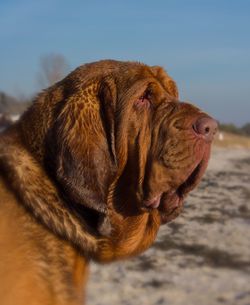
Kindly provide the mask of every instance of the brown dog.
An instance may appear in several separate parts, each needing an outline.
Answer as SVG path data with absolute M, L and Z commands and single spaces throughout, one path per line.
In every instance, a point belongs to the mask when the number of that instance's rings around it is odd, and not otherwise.
M 161 67 L 152 67 L 132 62 L 102 61 L 81 66 L 60 82 L 40 94 L 33 104 L 17 123 L 4 132 L 0 139 L 0 305 L 44 305 L 83 304 L 84 294 L 83 287 L 87 277 L 89 260 L 93 259 L 100 262 L 108 262 L 129 257 L 140 253 L 149 247 L 155 238 L 160 225 L 174 219 L 181 211 L 184 197 L 196 186 L 204 172 L 208 161 L 212 139 L 217 127 L 216 122 L 191 104 L 178 102 L 178 91 L 175 83 Z

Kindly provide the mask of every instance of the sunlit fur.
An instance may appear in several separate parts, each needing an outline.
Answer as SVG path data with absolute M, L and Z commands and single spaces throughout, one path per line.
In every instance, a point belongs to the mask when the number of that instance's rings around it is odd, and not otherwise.
M 146 250 L 152 243 L 162 222 L 162 213 L 166 223 L 178 215 L 181 208 L 173 210 L 171 205 L 163 211 L 156 209 L 145 209 L 143 201 L 158 194 L 163 194 L 182 185 L 198 165 L 202 164 L 198 177 L 186 192 L 191 190 L 199 181 L 204 172 L 209 155 L 210 145 L 195 136 L 192 129 L 192 122 L 201 115 L 201 111 L 188 103 L 179 103 L 177 85 L 160 66 L 150 67 L 143 64 L 131 62 L 102 61 L 79 67 L 63 80 L 38 95 L 31 107 L 24 113 L 21 119 L 0 136 L 0 293 L 1 305 L 52 304 L 83 304 L 84 296 L 83 287 L 87 277 L 89 260 L 93 259 L 99 262 L 108 262 L 133 256 Z

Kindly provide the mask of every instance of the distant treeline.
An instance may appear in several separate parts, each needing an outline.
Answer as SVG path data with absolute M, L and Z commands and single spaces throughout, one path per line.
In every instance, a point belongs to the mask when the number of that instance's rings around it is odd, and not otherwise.
M 0 113 L 4 115 L 18 115 L 25 111 L 26 108 L 31 104 L 31 100 L 20 100 L 9 95 L 1 91 L 0 92 Z
M 37 77 L 38 84 L 40 89 L 46 88 L 52 85 L 56 82 L 62 79 L 70 70 L 68 62 L 64 56 L 60 54 L 54 53 L 49 53 L 41 56 L 40 60 L 39 69 Z M 0 91 L 0 112 L 1 120 L 6 119 L 14 115 L 19 115 L 23 113 L 31 103 L 34 96 L 29 98 L 19 98 L 13 97 L 9 95 L 2 91 Z
M 249 136 L 250 136 L 250 123 L 248 123 L 242 126 L 243 127 L 238 127 L 231 123 L 229 124 L 221 124 L 219 125 L 219 129 L 222 131 L 228 132 L 240 135 Z

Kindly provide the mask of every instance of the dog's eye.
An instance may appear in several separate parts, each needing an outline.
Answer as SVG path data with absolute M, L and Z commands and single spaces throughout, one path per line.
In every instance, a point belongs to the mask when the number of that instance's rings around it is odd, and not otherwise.
M 151 103 L 152 91 L 149 89 L 147 89 L 143 94 L 143 95 L 138 98 L 135 102 L 135 105 L 138 107 L 143 107 L 150 108 Z

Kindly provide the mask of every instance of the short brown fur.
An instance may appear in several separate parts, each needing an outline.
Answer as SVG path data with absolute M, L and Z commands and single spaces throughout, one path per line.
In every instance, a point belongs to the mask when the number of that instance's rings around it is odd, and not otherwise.
M 149 209 L 143 204 L 159 194 L 166 197 L 186 181 L 199 163 L 202 169 L 190 186 L 184 190 L 183 195 L 196 186 L 205 169 L 209 155 L 210 145 L 196 138 L 188 127 L 192 121 L 202 114 L 200 110 L 189 104 L 179 103 L 177 86 L 163 69 L 132 62 L 102 61 L 79 67 L 63 80 L 41 93 L 20 120 L 0 135 L 0 296 L 2 305 L 45 305 L 84 304 L 84 288 L 88 274 L 88 264 L 91 259 L 101 262 L 108 262 L 133 256 L 146 250 L 154 240 L 160 225 L 173 219 L 180 213 L 182 206 L 174 207 L 170 204 L 162 209 Z

